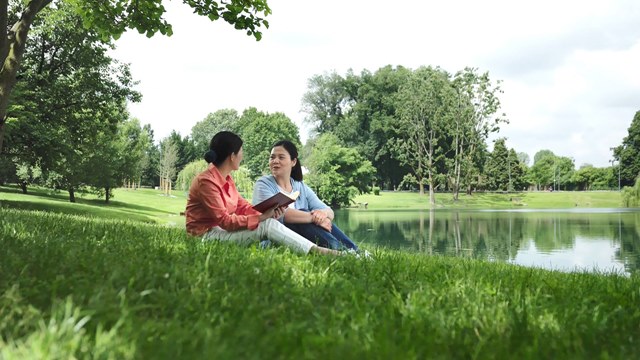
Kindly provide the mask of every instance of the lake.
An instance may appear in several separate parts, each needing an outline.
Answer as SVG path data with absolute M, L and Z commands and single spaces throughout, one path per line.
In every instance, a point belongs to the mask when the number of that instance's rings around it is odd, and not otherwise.
M 358 244 L 369 244 L 388 248 L 415 251 L 422 253 L 490 260 L 563 271 L 581 270 L 614 272 L 628 274 L 640 271 L 640 209 L 604 209 L 583 208 L 543 210 L 528 209 L 506 210 L 419 210 L 407 211 L 337 210 L 335 223 Z

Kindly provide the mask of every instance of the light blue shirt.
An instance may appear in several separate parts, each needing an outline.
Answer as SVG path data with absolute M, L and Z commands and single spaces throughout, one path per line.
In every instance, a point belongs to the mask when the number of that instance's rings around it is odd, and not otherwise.
M 299 191 L 300 193 L 294 204 L 295 209 L 307 212 L 318 209 L 325 209 L 329 207 L 319 199 L 313 190 L 301 181 L 297 181 L 290 177 L 292 188 L 292 192 Z M 252 201 L 254 205 L 272 196 L 278 192 L 282 191 L 278 185 L 274 176 L 272 175 L 266 175 L 259 178 L 254 186 Z

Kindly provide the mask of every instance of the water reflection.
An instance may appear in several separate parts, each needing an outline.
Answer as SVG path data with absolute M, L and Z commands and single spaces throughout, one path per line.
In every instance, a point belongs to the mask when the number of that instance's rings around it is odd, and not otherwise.
M 357 241 L 395 249 L 410 249 L 429 254 L 477 258 L 509 262 L 524 265 L 571 271 L 577 268 L 630 273 L 640 271 L 640 211 L 625 209 L 571 209 L 567 210 L 488 211 L 472 210 L 458 211 L 449 210 L 405 211 L 345 210 L 336 212 L 336 223 Z

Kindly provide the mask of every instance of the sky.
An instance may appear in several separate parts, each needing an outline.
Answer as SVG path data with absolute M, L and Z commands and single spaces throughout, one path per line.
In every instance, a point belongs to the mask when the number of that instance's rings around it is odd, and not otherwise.
M 195 14 L 179 0 L 165 1 L 165 19 L 173 25 L 174 36 L 166 37 L 158 34 L 150 39 L 133 31 L 125 33 L 115 44 L 114 58 L 130 64 L 133 77 L 140 82 L 136 88 L 143 95 L 142 102 L 129 104 L 130 115 L 153 128 L 156 140 L 166 137 L 174 130 L 187 137 L 195 124 L 219 109 L 232 108 L 240 113 L 250 106 L 269 113 L 283 112 L 299 126 L 303 144 L 309 136 L 309 127 L 301 110 L 301 100 L 311 76 L 335 71 L 342 76 L 351 68 L 356 74 L 365 69 L 373 72 L 386 65 L 410 67 L 438 66 L 452 73 L 469 66 L 489 73 L 492 80 L 502 80 L 501 109 L 510 121 L 488 140 L 490 150 L 494 138 L 505 137 L 507 146 L 528 154 L 532 162 L 536 151 L 547 149 L 558 155 L 573 158 L 577 167 L 587 163 L 599 167 L 611 166 L 612 148 L 621 144 L 636 111 L 640 111 L 640 2 L 628 0 L 594 1 L 541 0 L 525 4 L 517 1 L 461 1 L 295 0 L 268 0 L 273 13 L 267 17 L 270 25 L 260 42 L 222 21 L 212 22 Z

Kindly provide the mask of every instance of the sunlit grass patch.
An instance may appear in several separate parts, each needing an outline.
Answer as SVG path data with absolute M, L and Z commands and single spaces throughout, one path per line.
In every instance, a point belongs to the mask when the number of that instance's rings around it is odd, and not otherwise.
M 70 203 L 67 192 L 55 191 L 39 187 L 30 187 L 27 194 L 23 194 L 15 187 L 0 187 L 0 207 L 27 210 L 32 210 L 109 219 L 137 221 L 163 224 L 183 228 L 185 219 L 179 214 L 185 210 L 186 202 L 185 193 L 177 192 L 170 196 L 166 196 L 160 191 L 149 189 L 139 189 L 135 190 L 119 189 L 114 189 L 114 196 L 107 205 L 102 198 L 97 198 L 94 194 L 78 193 L 75 203 Z
M 576 207 L 595 208 L 614 208 L 622 206 L 620 193 L 616 191 L 564 192 L 565 191 L 549 192 L 542 191 L 538 192 L 501 193 L 474 193 L 470 195 L 463 193 L 459 194 L 459 199 L 454 202 L 452 193 L 435 193 L 436 204 L 433 208 L 462 208 L 485 209 L 530 208 L 572 208 Z M 367 203 L 367 209 L 431 209 L 428 192 L 422 195 L 416 192 L 388 192 L 380 192 L 380 195 L 366 194 L 357 196 L 354 201 L 353 209 L 364 209 L 362 204 Z

